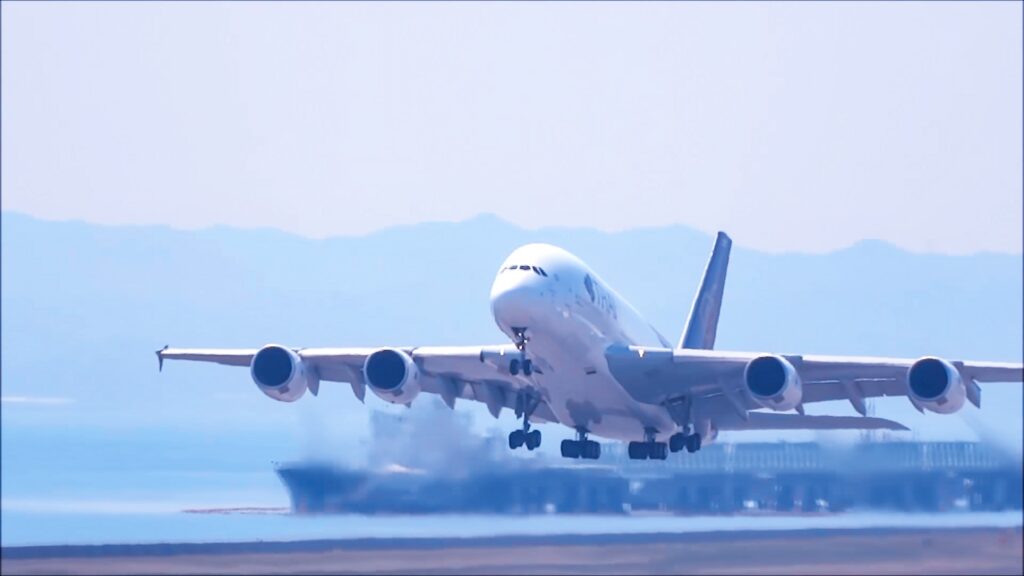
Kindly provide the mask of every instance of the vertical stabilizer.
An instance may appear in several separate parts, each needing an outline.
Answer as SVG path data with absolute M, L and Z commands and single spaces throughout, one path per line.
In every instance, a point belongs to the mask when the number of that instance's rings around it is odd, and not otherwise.
M 701 284 L 692 305 L 688 319 L 678 345 L 679 348 L 694 349 L 713 349 L 722 300 L 732 240 L 723 232 L 719 231 L 711 256 L 704 273 Z

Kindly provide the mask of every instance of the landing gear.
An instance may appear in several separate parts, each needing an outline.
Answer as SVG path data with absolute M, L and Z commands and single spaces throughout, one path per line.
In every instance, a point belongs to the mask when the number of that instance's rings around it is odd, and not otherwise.
M 524 430 L 515 430 L 509 434 L 508 440 L 509 448 L 515 450 L 524 445 L 530 452 L 540 446 L 541 442 L 541 432 L 537 430 L 528 431 Z
M 692 397 L 680 397 L 664 404 L 676 422 L 683 430 L 671 436 L 668 443 L 669 450 L 674 453 L 684 450 L 690 453 L 694 453 L 700 450 L 702 441 L 702 435 L 696 432 L 692 413 L 693 407 Z
M 669 438 L 669 448 L 673 453 L 681 451 L 685 448 L 688 453 L 694 453 L 700 450 L 702 442 L 702 438 L 700 434 L 696 433 L 692 434 L 678 433 Z
M 687 435 L 683 433 L 676 433 L 669 438 L 669 450 L 673 453 L 679 452 L 685 448 Z
M 526 327 L 512 327 L 514 338 L 514 342 L 517 349 L 521 352 L 525 352 L 526 344 L 529 339 L 526 335 Z
M 686 441 L 686 449 L 688 453 L 694 453 L 700 450 L 702 441 L 702 438 L 700 434 L 693 434 L 688 437 Z
M 516 415 L 523 417 L 523 424 L 521 430 L 516 430 L 510 433 L 508 439 L 509 448 L 513 450 L 525 445 L 528 450 L 532 451 L 541 445 L 541 432 L 538 430 L 530 430 L 529 418 L 540 403 L 540 397 L 534 394 L 525 392 L 518 395 L 516 407 Z
M 600 443 L 587 439 L 587 431 L 580 429 L 577 432 L 577 440 L 563 440 L 560 447 L 561 451 L 561 455 L 565 458 L 579 458 L 596 460 L 600 457 L 601 449 Z
M 664 442 L 657 442 L 655 439 L 655 431 L 648 428 L 645 432 L 645 441 L 641 442 L 630 442 L 628 445 L 628 454 L 630 459 L 639 460 L 647 459 L 658 460 L 666 460 L 669 446 Z
M 533 372 L 532 360 L 528 359 L 522 359 L 514 358 L 510 361 L 509 370 L 510 374 L 514 376 L 519 374 L 521 370 L 524 376 L 531 376 Z
M 529 339 L 526 335 L 526 327 L 512 327 L 514 338 L 514 344 L 516 348 L 520 353 L 520 358 L 514 358 L 510 360 L 509 369 L 510 374 L 516 377 L 521 371 L 523 375 L 530 376 L 534 373 L 532 361 L 526 357 L 526 345 Z

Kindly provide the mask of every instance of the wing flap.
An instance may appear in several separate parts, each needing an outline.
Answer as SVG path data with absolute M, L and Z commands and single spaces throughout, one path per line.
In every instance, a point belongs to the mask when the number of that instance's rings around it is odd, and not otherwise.
M 184 360 L 206 362 L 232 366 L 249 366 L 258 349 L 200 349 L 172 348 L 167 346 L 156 352 L 161 370 L 164 360 Z
M 886 430 L 903 431 L 910 430 L 905 426 L 895 421 L 874 417 L 852 416 L 804 415 L 789 413 L 750 412 L 747 420 L 739 420 L 727 419 L 715 423 L 720 430 L 801 430 L 805 429 L 820 430 Z

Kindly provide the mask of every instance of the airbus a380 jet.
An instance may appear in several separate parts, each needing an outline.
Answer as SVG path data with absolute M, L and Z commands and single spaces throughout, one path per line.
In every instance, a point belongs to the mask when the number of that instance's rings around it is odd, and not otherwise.
M 491 287 L 490 300 L 494 321 L 513 344 L 458 347 L 295 348 L 273 344 L 257 349 L 179 349 L 166 347 L 157 353 L 161 370 L 165 359 L 192 360 L 247 367 L 260 391 L 279 401 L 294 402 L 308 390 L 316 396 L 322 381 L 347 382 L 362 402 L 367 387 L 385 401 L 408 405 L 422 392 L 438 394 L 451 409 L 459 398 L 483 402 L 496 419 L 503 408 L 512 409 L 523 424 L 508 436 L 509 448 L 537 449 L 542 436 L 530 423 L 555 422 L 576 430 L 576 439 L 560 443 L 563 457 L 597 459 L 601 448 L 590 436 L 627 441 L 629 458 L 664 460 L 669 452 L 696 452 L 722 430 L 811 429 L 908 429 L 897 422 L 866 416 L 865 398 L 905 395 L 917 410 L 948 414 L 958 411 L 966 400 L 980 408 L 980 382 L 1021 382 L 1024 370 L 1021 364 L 947 360 L 935 357 L 912 359 L 719 351 L 713 350 L 731 245 L 728 235 L 719 233 L 680 340 L 673 346 L 590 268 L 565 250 L 547 244 L 529 244 L 515 250 L 501 266 Z M 861 416 L 820 416 L 804 414 L 805 403 L 846 399 Z

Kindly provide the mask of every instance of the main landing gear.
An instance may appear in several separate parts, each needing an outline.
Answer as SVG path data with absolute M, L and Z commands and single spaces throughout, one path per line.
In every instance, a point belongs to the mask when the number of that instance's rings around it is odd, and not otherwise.
M 647 459 L 658 460 L 666 460 L 668 448 L 667 443 L 655 441 L 655 431 L 648 428 L 645 432 L 645 441 L 641 442 L 629 442 L 628 447 L 628 455 L 630 459 L 639 460 Z
M 683 433 L 677 433 L 670 437 L 669 442 L 669 448 L 673 453 L 681 451 L 685 448 L 688 453 L 694 453 L 700 450 L 702 441 L 702 436 L 698 433 L 689 434 Z
M 600 457 L 601 447 L 599 443 L 588 439 L 586 430 L 582 429 L 577 429 L 577 440 L 563 440 L 560 447 L 562 456 L 566 458 L 579 458 L 596 460 Z
M 516 404 L 516 410 L 517 416 L 522 415 L 523 421 L 522 429 L 513 431 L 509 434 L 508 441 L 509 448 L 514 450 L 524 445 L 530 452 L 540 446 L 541 442 L 541 432 L 538 430 L 530 430 L 529 418 L 540 403 L 540 397 L 534 394 L 524 392 L 518 396 Z
M 525 445 L 526 448 L 531 451 L 540 446 L 541 442 L 541 434 L 540 430 L 535 430 L 529 431 L 525 429 L 516 430 L 510 433 L 508 439 L 509 448 L 513 450 Z

